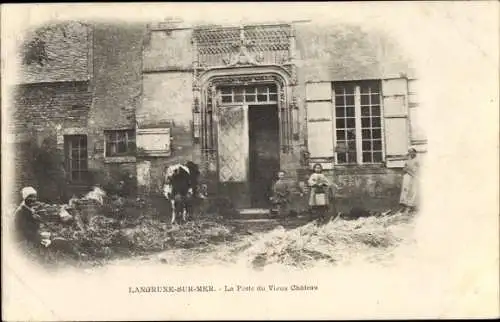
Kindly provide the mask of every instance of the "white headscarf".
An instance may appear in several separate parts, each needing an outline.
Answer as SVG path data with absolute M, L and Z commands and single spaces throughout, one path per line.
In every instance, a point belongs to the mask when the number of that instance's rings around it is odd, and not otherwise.
M 24 187 L 21 192 L 23 200 L 25 200 L 28 196 L 32 195 L 36 195 L 37 193 L 37 191 L 32 187 Z

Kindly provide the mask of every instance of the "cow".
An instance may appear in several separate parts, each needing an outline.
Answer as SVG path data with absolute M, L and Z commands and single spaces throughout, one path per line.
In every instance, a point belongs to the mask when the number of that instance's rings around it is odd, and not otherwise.
M 199 167 L 191 161 L 189 161 L 184 164 L 175 164 L 166 167 L 164 174 L 163 193 L 165 197 L 171 204 L 171 224 L 177 223 L 177 217 L 179 216 L 182 222 L 186 222 L 188 217 L 192 212 L 192 206 L 193 198 L 198 196 L 198 182 L 200 174 Z

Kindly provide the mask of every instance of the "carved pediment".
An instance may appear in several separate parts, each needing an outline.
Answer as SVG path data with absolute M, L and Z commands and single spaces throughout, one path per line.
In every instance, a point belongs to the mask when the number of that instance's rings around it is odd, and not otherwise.
M 245 33 L 243 27 L 240 30 L 240 40 L 232 45 L 236 48 L 236 52 L 226 55 L 222 60 L 229 66 L 255 65 L 257 65 L 262 62 L 263 58 L 263 53 L 255 51 L 250 53 L 249 48 L 255 46 L 255 41 L 249 40 L 245 38 Z
M 267 26 L 257 25 L 255 26 L 229 27 L 225 28 L 219 27 L 200 29 L 195 30 L 193 34 L 193 44 L 195 45 L 198 56 L 197 64 L 207 68 L 220 67 L 268 65 L 281 65 L 290 60 L 290 38 L 291 27 L 288 25 L 275 25 Z

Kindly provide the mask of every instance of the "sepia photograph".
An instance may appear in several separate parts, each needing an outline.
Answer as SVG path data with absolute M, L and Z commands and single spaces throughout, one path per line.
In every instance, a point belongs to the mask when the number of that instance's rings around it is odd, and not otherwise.
M 498 147 L 498 7 L 497 2 L 360 2 L 252 3 L 39 4 L 2 6 L 2 248 L 3 319 L 7 320 L 75 320 L 266 319 L 498 317 Z

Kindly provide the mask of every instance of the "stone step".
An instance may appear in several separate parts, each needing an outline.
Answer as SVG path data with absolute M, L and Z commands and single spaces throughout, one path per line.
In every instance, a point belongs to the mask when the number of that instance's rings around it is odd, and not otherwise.
M 263 218 L 259 218 L 261 219 L 232 219 L 231 222 L 240 223 L 259 223 L 274 222 L 278 222 L 278 220 L 273 218 L 269 219 Z
M 247 220 L 260 219 L 271 219 L 276 218 L 276 215 L 270 213 L 270 209 L 262 208 L 244 208 L 246 209 L 242 209 L 238 210 L 238 214 L 234 217 L 232 218 L 237 219 Z
M 245 209 L 242 209 L 238 210 L 237 220 L 238 219 L 243 219 L 241 220 L 252 219 L 270 219 L 270 213 L 269 209 L 259 208 L 249 208 Z
M 262 208 L 247 208 L 245 209 L 241 209 L 238 211 L 240 215 L 263 215 L 267 214 L 268 215 L 270 211 L 268 210 L 270 209 Z
M 240 229 L 253 233 L 269 231 L 279 226 L 283 226 L 287 230 L 296 228 L 303 225 L 307 224 L 309 222 L 309 218 L 306 216 L 298 216 L 300 217 L 291 218 L 284 222 L 281 218 L 259 219 L 235 219 L 229 220 L 232 224 Z

